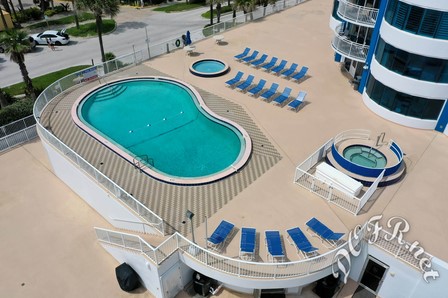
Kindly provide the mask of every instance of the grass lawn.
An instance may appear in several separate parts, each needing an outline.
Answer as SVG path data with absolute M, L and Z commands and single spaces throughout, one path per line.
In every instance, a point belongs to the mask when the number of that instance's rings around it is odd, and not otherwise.
M 154 9 L 154 11 L 160 11 L 168 13 L 173 12 L 177 12 L 195 9 L 204 6 L 203 4 L 198 4 L 196 3 L 192 4 L 180 3 L 176 3 L 176 4 L 160 7 Z
M 57 80 L 79 70 L 84 69 L 92 65 L 80 65 L 64 69 L 41 76 L 32 78 L 33 85 L 36 89 L 40 90 L 44 90 L 46 88 L 51 84 Z M 6 87 L 2 89 L 13 96 L 25 93 L 25 86 L 23 82 Z
M 221 16 L 226 13 L 232 12 L 232 7 L 230 6 L 222 6 L 221 9 Z M 210 10 L 209 10 L 201 15 L 203 18 L 210 19 Z M 213 11 L 214 18 L 217 18 L 217 12 L 215 8 Z
M 75 27 L 68 28 L 65 32 L 71 36 L 82 37 L 96 36 L 97 34 L 97 30 L 95 21 L 90 23 L 82 24 L 79 29 Z M 114 30 L 116 26 L 116 24 L 115 20 L 109 19 L 105 19 L 107 20 L 103 20 L 103 34 L 106 34 Z
M 50 25 L 65 25 L 75 23 L 75 21 L 74 16 L 68 16 L 62 18 L 53 20 L 49 20 L 48 23 Z M 79 13 L 78 16 L 79 22 L 95 19 L 94 15 L 91 13 L 85 12 L 83 13 Z M 42 28 L 46 29 L 47 25 L 48 24 L 44 21 L 29 26 L 26 28 L 33 29 Z

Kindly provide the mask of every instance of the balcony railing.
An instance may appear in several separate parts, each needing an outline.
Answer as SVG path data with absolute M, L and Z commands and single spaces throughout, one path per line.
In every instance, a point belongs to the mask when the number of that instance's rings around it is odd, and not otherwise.
M 334 37 L 332 41 L 332 46 L 334 50 L 340 54 L 353 60 L 365 63 L 369 49 L 369 45 L 362 44 L 351 40 L 349 36 L 344 34 L 340 30 L 340 26 L 338 26 Z
M 352 23 L 356 23 L 356 24 L 365 26 L 373 28 L 376 22 L 378 14 L 378 9 L 372 8 L 367 7 L 354 4 L 349 1 L 345 0 L 339 0 L 339 5 L 337 13 L 342 18 Z

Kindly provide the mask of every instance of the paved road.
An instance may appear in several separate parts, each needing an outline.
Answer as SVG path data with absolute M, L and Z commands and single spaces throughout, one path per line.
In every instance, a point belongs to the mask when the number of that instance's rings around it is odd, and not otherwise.
M 106 52 L 112 52 L 117 56 L 127 54 L 132 52 L 132 45 L 134 45 L 136 50 L 147 50 L 145 27 L 147 28 L 150 40 L 150 44 L 156 44 L 171 37 L 180 36 L 188 30 L 193 30 L 201 28 L 210 21 L 199 16 L 208 9 L 206 7 L 179 13 L 171 13 L 155 12 L 148 8 L 142 9 L 137 9 L 129 7 L 123 7 L 120 14 L 116 18 L 118 26 L 115 31 L 107 35 L 103 36 L 103 41 Z M 38 76 L 74 65 L 87 64 L 91 64 L 92 60 L 96 63 L 101 63 L 101 58 L 99 48 L 98 37 L 90 38 L 72 38 L 70 45 L 57 47 L 56 51 L 52 51 L 46 46 L 38 46 L 34 52 L 26 54 L 26 62 L 27 68 L 32 78 Z M 17 64 L 10 62 L 8 57 L 0 53 L 0 87 L 7 86 L 22 81 L 21 75 Z

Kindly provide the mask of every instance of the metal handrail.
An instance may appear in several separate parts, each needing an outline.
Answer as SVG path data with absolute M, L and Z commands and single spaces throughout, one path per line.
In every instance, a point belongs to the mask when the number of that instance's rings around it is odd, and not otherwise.
M 344 56 L 346 56 L 354 60 L 365 63 L 370 46 L 351 41 L 341 30 L 341 24 L 335 28 L 335 33 L 334 37 L 332 41 L 332 46 L 335 51 Z
M 337 14 L 342 18 L 354 23 L 372 28 L 374 27 L 378 16 L 379 9 L 362 6 L 352 3 L 347 0 L 339 0 L 339 4 Z

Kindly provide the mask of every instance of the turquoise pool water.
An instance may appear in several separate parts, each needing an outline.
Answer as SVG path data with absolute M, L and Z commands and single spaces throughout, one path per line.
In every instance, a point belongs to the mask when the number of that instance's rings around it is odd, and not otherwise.
M 229 70 L 230 68 L 228 64 L 223 61 L 215 59 L 201 59 L 203 60 L 198 60 L 194 62 L 190 65 L 190 72 L 195 75 L 197 76 L 206 77 L 215 77 L 220 76 L 226 74 Z
M 387 160 L 384 154 L 377 150 L 373 148 L 367 146 L 361 145 L 351 145 L 344 149 L 343 153 L 343 157 L 358 165 L 363 166 L 369 168 L 385 168 L 386 164 L 387 164 Z
M 224 70 L 225 66 L 225 64 L 219 61 L 215 60 L 203 60 L 197 62 L 193 64 L 193 69 L 194 69 L 199 72 L 204 73 L 215 73 Z
M 244 142 L 241 132 L 229 124 L 213 118 L 200 107 L 197 100 L 192 92 L 184 86 L 176 83 L 159 80 L 140 79 L 119 82 L 98 90 L 86 97 L 78 107 L 77 113 L 82 122 L 94 131 L 135 158 L 139 159 L 155 171 L 171 177 L 192 178 L 202 177 L 214 174 L 230 167 L 239 159 L 244 150 Z

